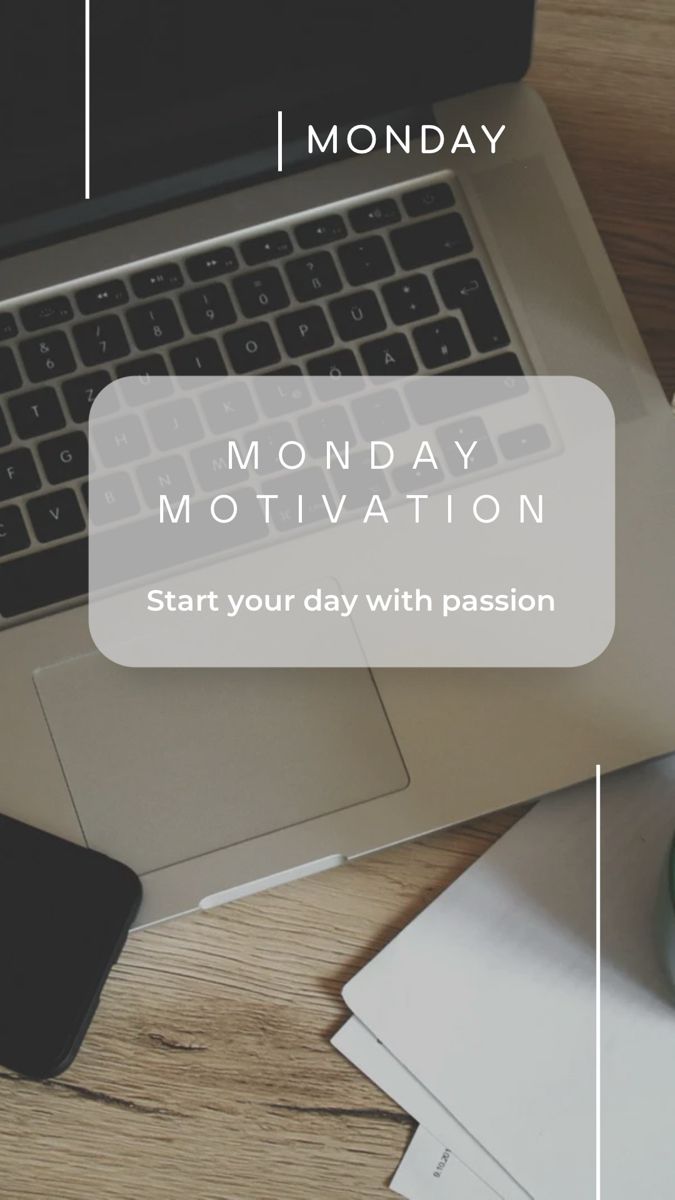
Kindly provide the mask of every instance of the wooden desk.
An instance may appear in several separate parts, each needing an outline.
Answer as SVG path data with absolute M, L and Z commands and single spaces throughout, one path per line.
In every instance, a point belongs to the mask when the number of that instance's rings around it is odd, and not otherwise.
M 409 1136 L 413 1124 L 329 1047 L 326 1040 L 345 1016 L 339 993 L 344 982 L 516 819 L 504 814 L 208 914 L 191 917 L 133 937 L 114 973 L 81 1056 L 65 1077 L 42 1085 L 0 1074 L 0 1193 L 9 1200 L 313 1200 L 375 1200 L 388 1194 L 385 1187 Z M 532 80 L 548 102 L 666 389 L 675 390 L 673 282 L 675 267 L 675 163 L 671 142 L 675 20 L 668 0 L 546 0 L 541 6 Z

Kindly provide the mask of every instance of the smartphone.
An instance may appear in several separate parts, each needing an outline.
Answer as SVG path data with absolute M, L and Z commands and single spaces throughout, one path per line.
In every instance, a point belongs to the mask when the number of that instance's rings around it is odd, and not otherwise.
M 142 892 L 139 879 L 130 868 L 102 854 L 67 841 L 0 814 L 0 1061 L 6 1068 L 39 1080 L 60 1074 L 72 1063 L 95 1011 L 103 985 L 122 948 L 140 903 Z

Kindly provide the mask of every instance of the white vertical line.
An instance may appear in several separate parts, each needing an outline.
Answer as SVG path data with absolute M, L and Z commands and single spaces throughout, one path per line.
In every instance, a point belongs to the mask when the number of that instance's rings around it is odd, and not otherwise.
M 602 1031 L 601 1012 L 601 998 L 602 930 L 601 925 L 602 909 L 601 900 L 602 864 L 601 841 L 601 765 L 596 763 L 595 774 L 596 785 L 595 792 L 596 814 L 595 826 L 596 846 L 596 991 L 595 1036 L 596 1049 L 595 1066 L 595 1107 L 596 1127 L 595 1131 L 596 1177 L 596 1200 L 601 1200 L 602 1170 L 601 1154 L 602 1150 L 602 1116 L 601 1111 L 602 1089 L 601 1069 L 602 1065 L 601 1036 Z
M 282 110 L 277 110 L 277 172 L 283 172 L 283 114 Z
M 85 164 L 84 187 L 85 199 L 90 199 L 90 0 L 84 0 L 85 8 L 85 134 L 85 143 L 84 152 Z

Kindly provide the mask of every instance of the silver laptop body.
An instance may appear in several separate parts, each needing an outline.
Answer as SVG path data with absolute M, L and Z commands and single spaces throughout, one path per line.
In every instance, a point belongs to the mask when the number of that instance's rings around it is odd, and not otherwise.
M 261 235 L 341 216 L 374 200 L 394 200 L 406 217 L 405 197 L 449 182 L 510 334 L 507 348 L 529 373 L 581 375 L 602 386 L 613 402 L 617 420 L 617 625 L 614 640 L 598 661 L 573 670 L 135 671 L 114 666 L 92 648 L 85 604 L 76 597 L 5 617 L 0 638 L 2 811 L 120 858 L 142 874 L 145 895 L 140 925 L 234 898 L 581 780 L 592 774 L 596 761 L 607 771 L 675 749 L 675 646 L 671 628 L 675 565 L 671 542 L 675 456 L 666 402 L 545 106 L 527 85 L 515 82 L 437 103 L 433 118 L 452 141 L 459 124 L 509 129 L 494 157 L 486 145 L 448 169 L 421 155 L 351 157 L 5 260 L 0 273 L 0 310 L 14 310 L 143 270 L 190 259 Z M 61 437 L 80 428 L 65 404 Z M 80 480 L 70 481 L 84 515 Z M 387 312 L 385 334 L 400 330 Z M 417 270 L 433 283 L 434 264 Z M 79 316 L 62 324 L 73 345 L 72 328 Z M 15 501 L 24 516 L 31 495 Z M 48 472 L 41 490 L 55 487 Z M 37 454 L 39 472 L 50 465 Z

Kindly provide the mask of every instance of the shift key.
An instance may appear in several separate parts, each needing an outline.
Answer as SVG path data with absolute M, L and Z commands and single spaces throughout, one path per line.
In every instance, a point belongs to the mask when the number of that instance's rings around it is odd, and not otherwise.
M 41 551 L 0 562 L 0 616 L 10 618 L 49 606 L 78 598 L 86 594 L 88 577 L 87 542 L 86 537 L 68 541 Z
M 480 263 L 475 259 L 469 259 L 441 268 L 435 272 L 436 281 L 444 302 L 450 310 L 460 309 L 465 319 L 478 352 L 485 353 L 508 345 L 509 337 Z

